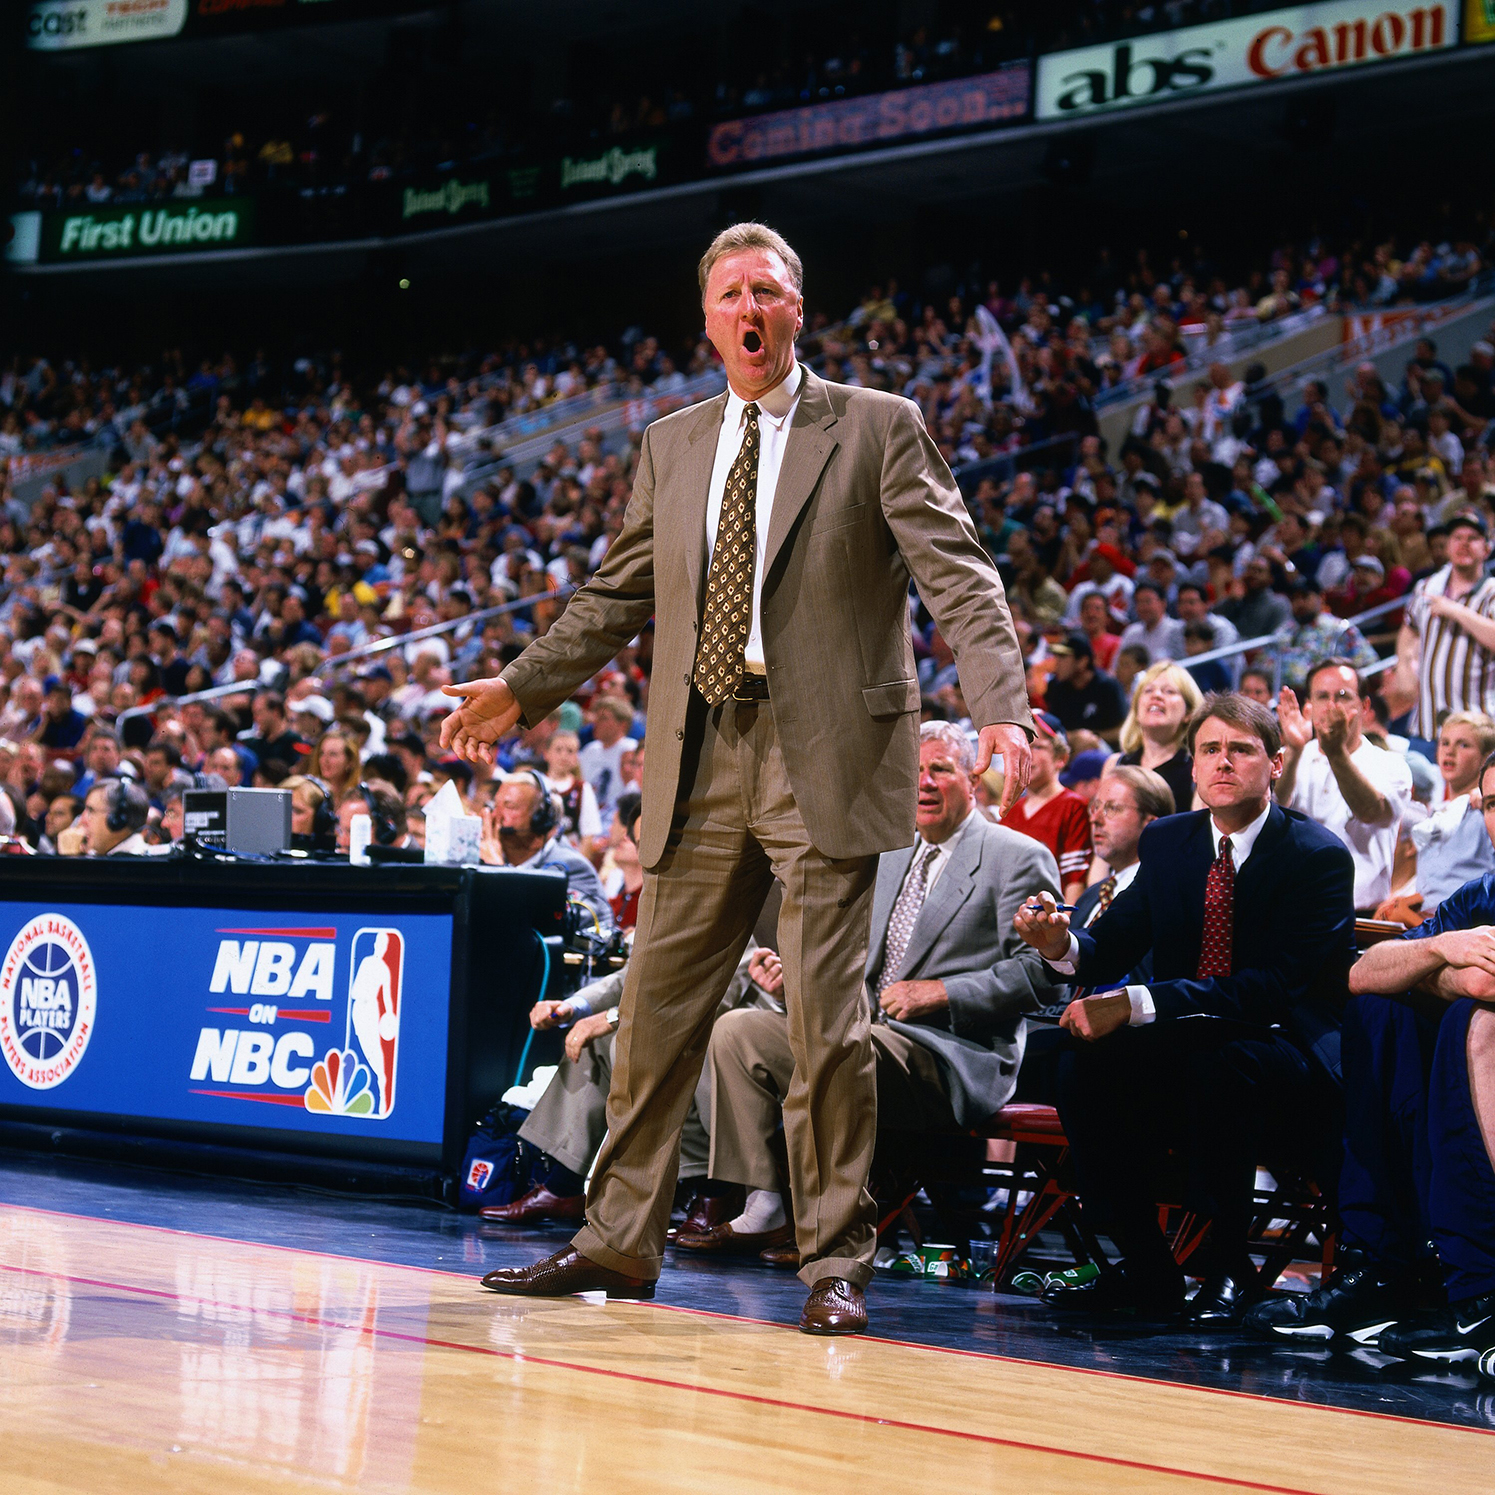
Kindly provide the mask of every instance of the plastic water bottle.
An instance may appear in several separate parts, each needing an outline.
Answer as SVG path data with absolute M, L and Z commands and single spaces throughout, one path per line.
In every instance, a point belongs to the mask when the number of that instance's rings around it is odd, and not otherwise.
M 368 850 L 372 837 L 372 822 L 370 814 L 362 813 L 353 816 L 349 823 L 349 865 L 364 866 L 370 865 Z

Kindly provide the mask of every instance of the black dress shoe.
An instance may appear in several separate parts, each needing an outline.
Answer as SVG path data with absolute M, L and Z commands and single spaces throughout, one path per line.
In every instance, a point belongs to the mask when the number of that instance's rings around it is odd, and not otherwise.
M 561 1297 L 583 1292 L 603 1290 L 610 1299 L 653 1299 L 657 1287 L 654 1281 L 633 1277 L 602 1266 L 569 1247 L 527 1267 L 496 1269 L 482 1278 L 481 1285 L 488 1290 L 503 1294 L 534 1297 Z
M 1128 1276 L 1123 1267 L 1104 1271 L 1091 1281 L 1078 1285 L 1057 1285 L 1044 1291 L 1040 1297 L 1046 1305 L 1060 1312 L 1099 1315 L 1127 1315 L 1140 1318 L 1174 1318 L 1184 1305 L 1183 1283 L 1141 1283 Z
M 1261 1296 L 1258 1275 L 1253 1267 L 1243 1266 L 1234 1269 L 1210 1274 L 1187 1306 L 1186 1322 L 1192 1326 L 1209 1329 L 1236 1327 L 1242 1322 L 1248 1310 Z

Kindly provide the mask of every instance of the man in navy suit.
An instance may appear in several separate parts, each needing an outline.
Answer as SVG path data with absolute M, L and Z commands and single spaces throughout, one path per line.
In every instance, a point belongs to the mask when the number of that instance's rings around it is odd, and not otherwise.
M 1254 1175 L 1267 1122 L 1276 1115 L 1298 1116 L 1318 1100 L 1320 1080 L 1338 1075 L 1338 1019 L 1354 954 L 1353 863 L 1335 836 L 1274 802 L 1271 788 L 1283 769 L 1277 721 L 1268 709 L 1238 694 L 1208 696 L 1189 726 L 1195 785 L 1205 810 L 1160 819 L 1142 833 L 1139 873 L 1098 921 L 1079 931 L 1041 895 L 1018 913 L 1017 929 L 1056 969 L 1091 987 L 1123 982 L 1150 948 L 1153 978 L 1071 1002 L 1061 1023 L 1073 1038 L 1059 1065 L 1058 1106 L 1073 1152 L 1083 1205 L 1123 1251 L 1124 1263 L 1083 1288 L 1049 1293 L 1052 1306 L 1153 1315 L 1183 1307 L 1185 1280 L 1157 1223 L 1155 1173 L 1171 1147 L 1184 1157 L 1187 1206 L 1213 1221 L 1207 1279 L 1190 1306 L 1189 1321 L 1201 1327 L 1234 1325 L 1260 1291 L 1245 1246 Z
M 1334 1271 L 1312 1293 L 1273 1297 L 1250 1311 L 1246 1327 L 1269 1338 L 1306 1341 L 1349 1340 L 1373 1346 L 1386 1356 L 1438 1364 L 1472 1363 L 1495 1350 L 1495 921 L 1495 874 L 1485 874 L 1451 893 L 1424 924 L 1367 951 L 1350 973 L 1351 996 L 1344 1017 L 1345 1142 L 1338 1201 L 1342 1230 Z M 1486 829 L 1495 840 L 1495 754 L 1481 770 L 1480 791 Z M 1429 1276 L 1441 1273 L 1447 1305 L 1427 1310 Z

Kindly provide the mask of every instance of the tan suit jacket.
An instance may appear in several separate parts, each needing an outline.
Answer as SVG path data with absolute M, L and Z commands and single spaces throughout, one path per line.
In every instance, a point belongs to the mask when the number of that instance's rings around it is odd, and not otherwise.
M 910 575 L 954 652 L 968 709 L 977 724 L 1014 723 L 1032 731 L 1021 658 L 999 576 L 979 542 L 956 484 L 911 401 L 882 392 L 829 384 L 807 369 L 775 493 L 763 561 L 762 630 L 775 729 L 800 814 L 816 849 L 832 859 L 862 857 L 911 844 L 914 834 L 920 697 L 908 627 L 907 592 Z M 707 499 L 726 394 L 657 421 L 647 429 L 623 528 L 594 578 L 573 596 L 560 620 L 502 672 L 533 726 L 656 618 L 639 854 L 645 867 L 655 867 L 664 851 L 680 780 L 681 753 L 705 592 Z

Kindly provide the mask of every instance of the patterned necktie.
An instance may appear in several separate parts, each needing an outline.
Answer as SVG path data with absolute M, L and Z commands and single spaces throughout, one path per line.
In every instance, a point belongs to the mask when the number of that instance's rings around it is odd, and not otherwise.
M 1232 972 L 1233 900 L 1235 873 L 1229 836 L 1221 839 L 1219 851 L 1209 870 L 1205 892 L 1205 906 L 1201 952 L 1196 973 L 1198 979 L 1229 976 Z
M 920 911 L 926 896 L 929 869 L 939 850 L 939 846 L 929 846 L 922 855 L 905 882 L 893 909 L 888 928 L 883 966 L 876 989 L 878 995 L 897 980 Z
M 695 685 L 709 704 L 716 705 L 733 693 L 744 672 L 744 652 L 750 626 L 756 541 L 756 511 L 760 442 L 757 404 L 745 405 L 746 425 L 741 446 L 726 479 L 714 549 L 710 564 L 700 642 L 693 675 Z
M 1105 913 L 1115 896 L 1117 877 L 1113 871 L 1107 877 L 1100 886 L 1097 903 L 1086 920 L 1085 927 L 1092 925 Z

